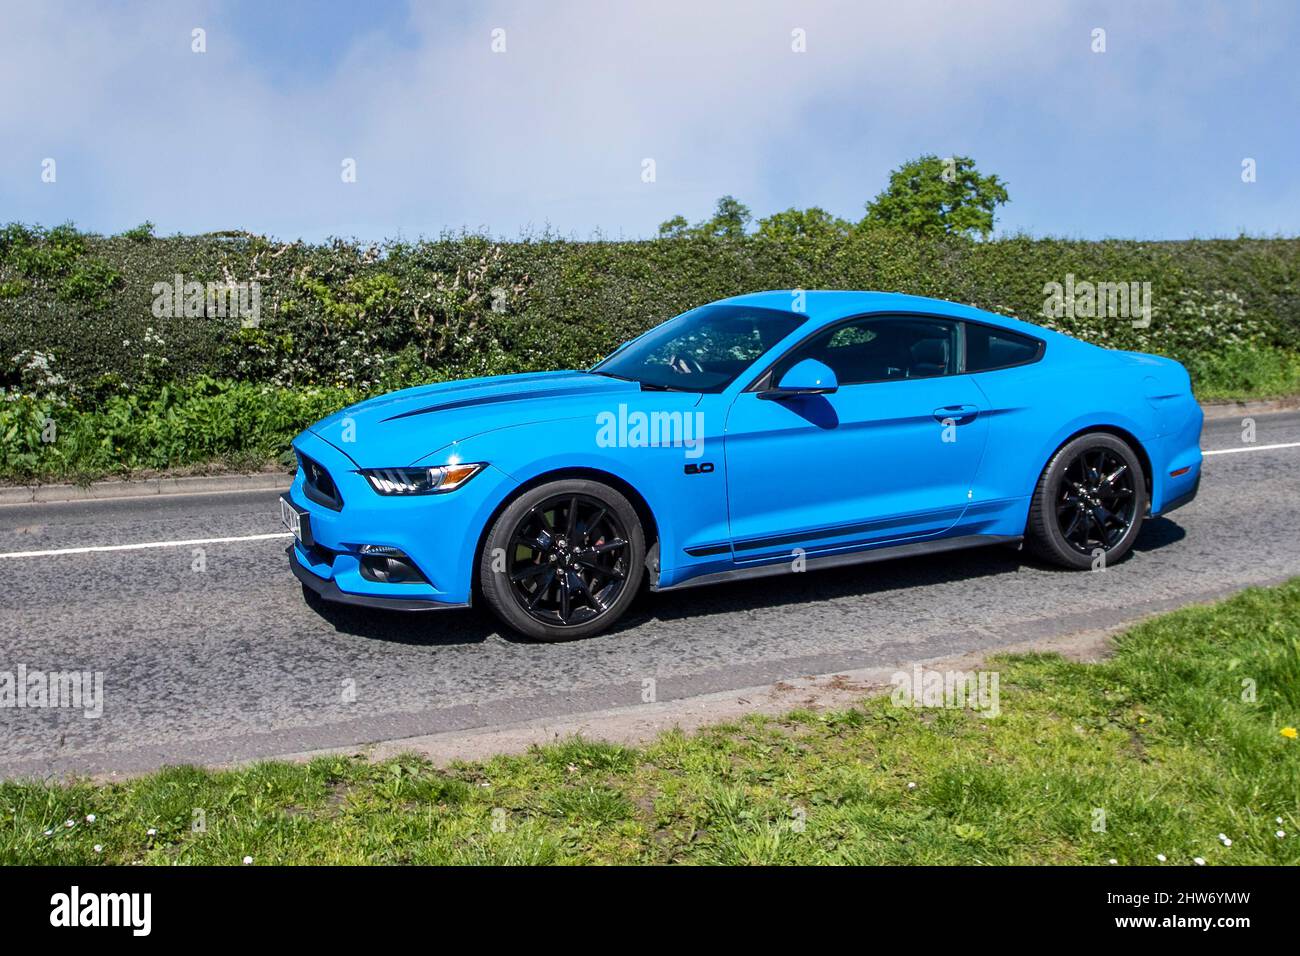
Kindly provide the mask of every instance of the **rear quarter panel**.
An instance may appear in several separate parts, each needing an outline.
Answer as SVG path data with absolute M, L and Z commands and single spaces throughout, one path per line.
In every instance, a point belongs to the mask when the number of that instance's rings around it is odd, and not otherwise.
M 1030 365 L 973 374 L 973 378 L 987 400 L 990 419 L 987 448 L 976 478 L 971 502 L 1013 500 L 1016 506 L 1006 508 L 1005 527 L 996 529 L 1000 533 L 1022 533 L 1032 492 L 1045 466 L 1056 450 L 1076 433 L 1095 428 L 1119 429 L 1135 438 L 1149 457 L 1161 433 L 1156 412 L 1143 393 L 1142 376 L 1115 353 L 1058 335 L 1050 335 L 1043 359 Z

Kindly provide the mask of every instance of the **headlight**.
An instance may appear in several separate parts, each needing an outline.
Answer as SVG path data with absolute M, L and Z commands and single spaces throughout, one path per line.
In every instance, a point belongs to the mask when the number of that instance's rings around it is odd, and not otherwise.
M 485 467 L 485 463 L 467 463 L 433 467 L 365 469 L 359 471 L 368 481 L 375 491 L 384 495 L 412 495 L 449 492 L 459 488 Z

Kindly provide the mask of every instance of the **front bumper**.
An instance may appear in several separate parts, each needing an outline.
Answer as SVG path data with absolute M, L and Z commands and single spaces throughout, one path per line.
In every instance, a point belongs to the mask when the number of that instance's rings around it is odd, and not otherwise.
M 286 496 L 294 507 L 309 516 L 310 544 L 295 540 L 289 551 L 292 571 L 304 584 L 328 600 L 379 608 L 425 610 L 470 606 L 479 538 L 495 507 L 515 484 L 504 472 L 489 466 L 458 490 L 441 495 L 385 496 L 375 493 L 350 457 L 308 430 L 295 438 L 294 449 L 324 468 L 337 489 L 332 507 L 306 486 L 304 472 L 300 467 Z M 419 576 L 400 581 L 378 580 L 366 568 L 361 551 L 363 544 L 398 549 L 418 570 Z
M 296 544 L 286 549 L 292 573 L 305 585 L 325 600 L 343 604 L 388 610 L 413 611 L 422 611 L 461 608 L 468 608 L 470 604 L 457 604 L 412 598 L 385 597 L 374 595 L 353 594 L 342 590 L 335 581 L 321 578 L 305 568 L 299 561 Z

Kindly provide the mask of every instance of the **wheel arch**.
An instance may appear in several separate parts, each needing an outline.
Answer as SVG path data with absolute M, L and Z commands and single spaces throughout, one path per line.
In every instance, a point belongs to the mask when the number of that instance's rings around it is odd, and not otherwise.
M 1149 453 L 1140 440 L 1129 430 L 1117 425 L 1098 423 L 1079 428 L 1059 442 L 1043 462 L 1039 474 L 1046 469 L 1048 465 L 1067 444 L 1086 434 L 1101 433 L 1109 434 L 1123 441 L 1130 446 L 1138 457 L 1143 468 L 1145 489 L 1147 494 L 1147 511 L 1149 515 L 1153 493 L 1153 477 L 1152 462 Z

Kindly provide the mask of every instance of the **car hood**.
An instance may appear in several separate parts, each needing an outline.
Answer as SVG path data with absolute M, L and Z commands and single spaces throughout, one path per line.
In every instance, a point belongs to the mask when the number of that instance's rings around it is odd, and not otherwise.
M 409 388 L 367 400 L 344 409 L 312 425 L 309 430 L 347 455 L 361 468 L 390 467 L 412 464 L 446 445 L 507 426 L 577 417 L 617 407 L 618 402 L 640 394 L 639 384 L 584 372 L 567 371 L 488 377 Z

